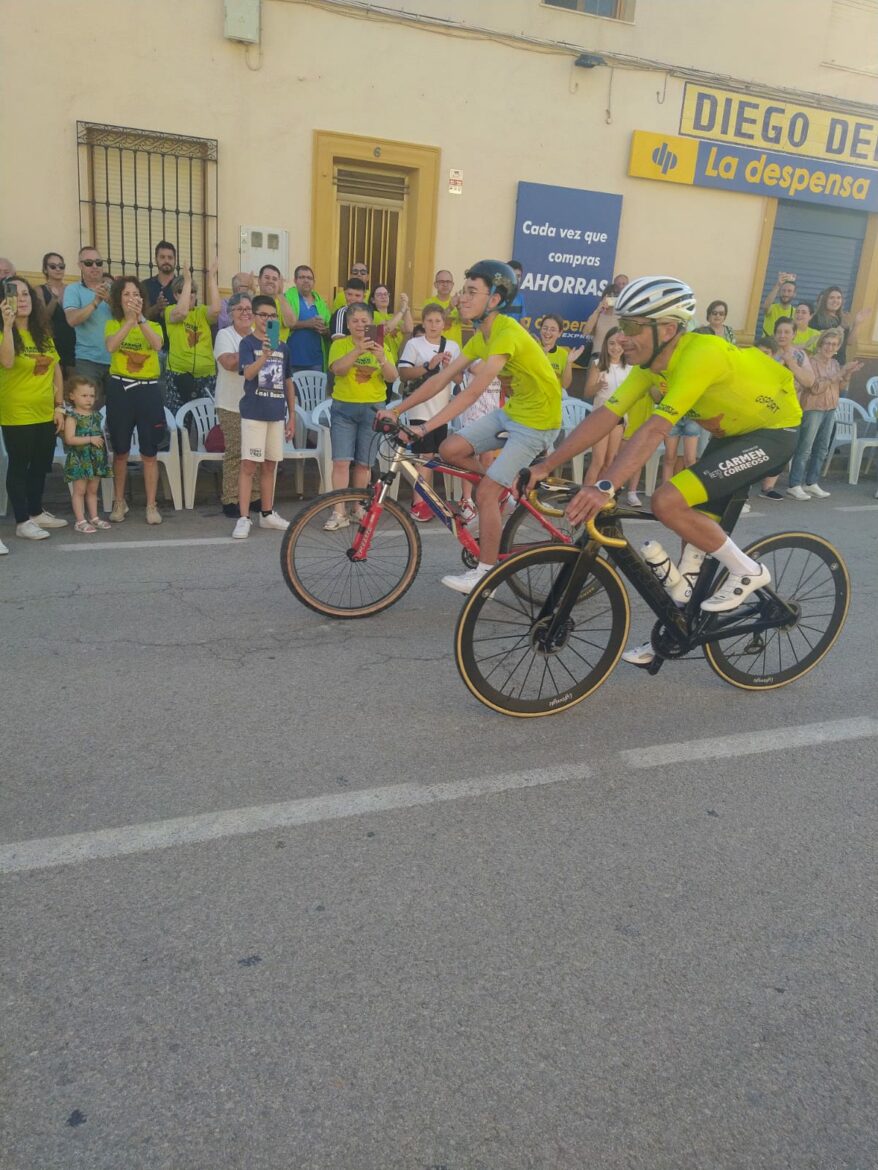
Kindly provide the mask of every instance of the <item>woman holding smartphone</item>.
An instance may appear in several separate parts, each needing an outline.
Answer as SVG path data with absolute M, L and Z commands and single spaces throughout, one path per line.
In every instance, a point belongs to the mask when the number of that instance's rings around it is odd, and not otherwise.
M 109 299 L 111 318 L 105 326 L 105 343 L 110 356 L 110 379 L 107 391 L 107 426 L 113 451 L 114 501 L 110 519 L 118 523 L 123 522 L 129 509 L 125 497 L 128 455 L 135 426 L 138 433 L 146 496 L 146 522 L 153 525 L 163 523 L 156 502 L 158 479 L 157 452 L 166 428 L 164 409 L 159 384 L 160 370 L 158 354 L 162 347 L 162 335 L 158 326 L 149 323 L 144 316 L 145 297 L 139 281 L 135 276 L 121 276 L 113 282 Z
M 51 335 L 44 303 L 25 280 L 17 277 L 3 281 L 0 308 L 0 425 L 8 455 L 7 488 L 16 523 L 16 536 L 31 540 L 46 540 L 50 529 L 65 527 L 67 522 L 45 511 L 42 502 L 46 474 L 51 465 L 56 435 L 64 426 L 63 385 L 59 357 Z
M 372 429 L 376 411 L 386 404 L 386 382 L 394 382 L 398 376 L 397 369 L 384 345 L 368 335 L 371 319 L 371 311 L 366 304 L 352 304 L 347 311 L 347 325 L 351 334 L 333 341 L 329 354 L 329 367 L 334 376 L 331 413 L 332 481 L 333 489 L 347 488 L 352 480 L 354 488 L 368 487 L 378 437 Z M 351 523 L 342 509 L 333 512 L 324 527 L 331 531 L 346 527 Z

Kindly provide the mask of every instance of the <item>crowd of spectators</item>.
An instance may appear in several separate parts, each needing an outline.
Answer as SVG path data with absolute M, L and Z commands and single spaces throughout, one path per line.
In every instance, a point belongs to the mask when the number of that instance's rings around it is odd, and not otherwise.
M 199 398 L 213 400 L 223 456 L 222 511 L 236 519 L 235 537 L 249 536 L 251 507 L 263 528 L 286 528 L 273 503 L 276 465 L 291 431 L 297 372 L 324 372 L 331 397 L 332 486 L 366 485 L 375 459 L 374 411 L 388 400 L 397 378 L 405 394 L 460 353 L 464 334 L 452 271 L 436 271 L 433 296 L 415 324 L 408 296 L 374 280 L 366 262 L 357 261 L 331 303 L 318 292 L 312 267 L 297 265 L 289 289 L 275 264 L 232 276 L 230 297 L 221 299 L 216 261 L 208 269 L 204 300 L 187 259 L 181 261 L 173 242 L 161 239 L 154 249 L 155 274 L 144 282 L 125 274 L 112 279 L 98 249 L 87 245 L 77 253 L 78 280 L 67 282 L 64 256 L 48 251 L 42 261 L 43 284 L 34 289 L 6 258 L 0 258 L 0 423 L 8 456 L 7 483 L 18 537 L 40 541 L 67 522 L 45 511 L 41 496 L 59 432 L 66 443 L 76 531 L 88 534 L 107 524 L 99 518 L 97 488 L 101 478 L 114 478 L 113 523 L 125 521 L 128 459 L 135 430 L 143 463 L 147 524 L 159 524 L 157 455 L 167 438 L 166 415 Z M 805 415 L 786 493 L 796 501 L 825 497 L 818 478 L 830 444 L 837 403 L 861 363 L 846 360 L 846 350 L 869 311 L 845 312 L 843 289 L 830 285 L 811 303 L 797 298 L 795 274 L 782 271 L 764 299 L 761 348 L 792 371 Z M 564 391 L 570 390 L 575 366 L 590 346 L 583 396 L 599 406 L 620 384 L 628 372 L 619 342 L 615 301 L 629 277 L 618 273 L 587 321 L 584 345 L 561 345 L 565 321 L 550 312 L 537 320 L 539 342 Z M 696 459 L 699 429 L 682 419 L 665 444 L 664 479 Z M 585 481 L 594 482 L 645 417 L 629 418 L 593 452 Z M 726 301 L 713 300 L 699 329 L 736 345 Z M 419 422 L 436 415 L 455 386 L 419 408 Z M 435 431 L 416 448 L 421 455 L 434 452 L 444 436 Z M 506 311 L 508 316 L 527 319 L 520 292 Z M 761 485 L 764 498 L 781 499 L 774 478 Z M 416 500 L 412 516 L 426 523 L 433 513 Z M 628 486 L 628 502 L 638 504 L 638 474 Z M 502 374 L 489 393 L 503 402 Z

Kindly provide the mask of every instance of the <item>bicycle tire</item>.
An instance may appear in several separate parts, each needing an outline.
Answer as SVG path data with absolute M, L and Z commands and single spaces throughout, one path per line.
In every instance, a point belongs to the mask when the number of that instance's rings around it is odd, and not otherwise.
M 324 616 L 345 619 L 366 617 L 381 612 L 396 603 L 410 587 L 418 571 L 422 553 L 420 536 L 413 521 L 395 501 L 385 497 L 382 514 L 375 528 L 367 559 L 353 562 L 347 554 L 359 526 L 353 519 L 348 527 L 329 532 L 322 527 L 332 512 L 342 506 L 368 508 L 372 498 L 371 490 L 341 489 L 322 496 L 301 510 L 293 520 L 283 538 L 280 553 L 281 570 L 287 586 L 301 603 Z
M 529 599 L 527 583 L 511 584 L 516 575 L 539 574 L 541 580 L 573 566 L 582 553 L 575 546 L 541 545 L 517 554 L 492 569 L 465 601 L 455 630 L 455 656 L 457 668 L 467 688 L 481 703 L 502 714 L 523 718 L 556 714 L 578 704 L 601 685 L 615 667 L 626 644 L 630 622 L 628 594 L 615 568 L 604 560 L 594 559 L 590 579 L 597 583 L 597 590 L 582 590 L 572 610 L 563 642 L 548 650 L 539 646 L 539 611 L 543 603 Z M 537 673 L 530 677 L 536 663 Z
M 799 618 L 793 625 L 766 630 L 758 635 L 730 633 L 729 639 L 704 644 L 703 650 L 710 667 L 724 680 L 737 687 L 750 690 L 776 689 L 801 677 L 818 665 L 835 643 L 845 622 L 850 602 L 850 579 L 844 560 L 828 541 L 809 533 L 789 532 L 765 537 L 746 549 L 746 554 L 767 565 L 772 574 L 771 588 L 783 599 L 800 607 Z M 727 574 L 723 573 L 716 581 L 719 586 Z
M 500 556 L 508 558 L 528 548 L 542 546 L 547 546 L 560 543 L 544 528 L 523 505 L 519 504 L 506 522 L 501 535 Z M 534 590 L 527 600 L 542 603 L 547 595 L 548 583 L 541 585 L 539 581 L 532 577 L 528 581 L 528 586 Z M 564 532 L 573 540 L 576 530 L 564 517 L 551 517 L 555 527 Z M 585 596 L 598 588 L 593 579 L 589 577 L 584 584 L 583 591 Z M 523 583 L 516 578 L 510 581 L 510 587 L 514 590 Z

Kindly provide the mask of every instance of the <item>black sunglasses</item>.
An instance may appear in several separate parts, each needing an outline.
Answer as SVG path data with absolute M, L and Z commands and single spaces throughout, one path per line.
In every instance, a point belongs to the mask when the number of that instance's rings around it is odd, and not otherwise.
M 103 267 L 105 261 L 101 260 L 93 260 L 85 259 L 80 262 L 87 267 Z

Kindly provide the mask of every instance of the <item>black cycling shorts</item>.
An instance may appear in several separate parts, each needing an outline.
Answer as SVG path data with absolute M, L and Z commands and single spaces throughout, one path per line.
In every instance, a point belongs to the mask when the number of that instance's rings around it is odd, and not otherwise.
M 798 440 L 798 428 L 767 429 L 763 428 L 743 435 L 711 439 L 700 458 L 690 467 L 680 472 L 670 480 L 691 506 L 704 508 L 709 503 L 711 513 L 721 513 L 731 497 L 756 482 L 781 472 L 792 456 Z

